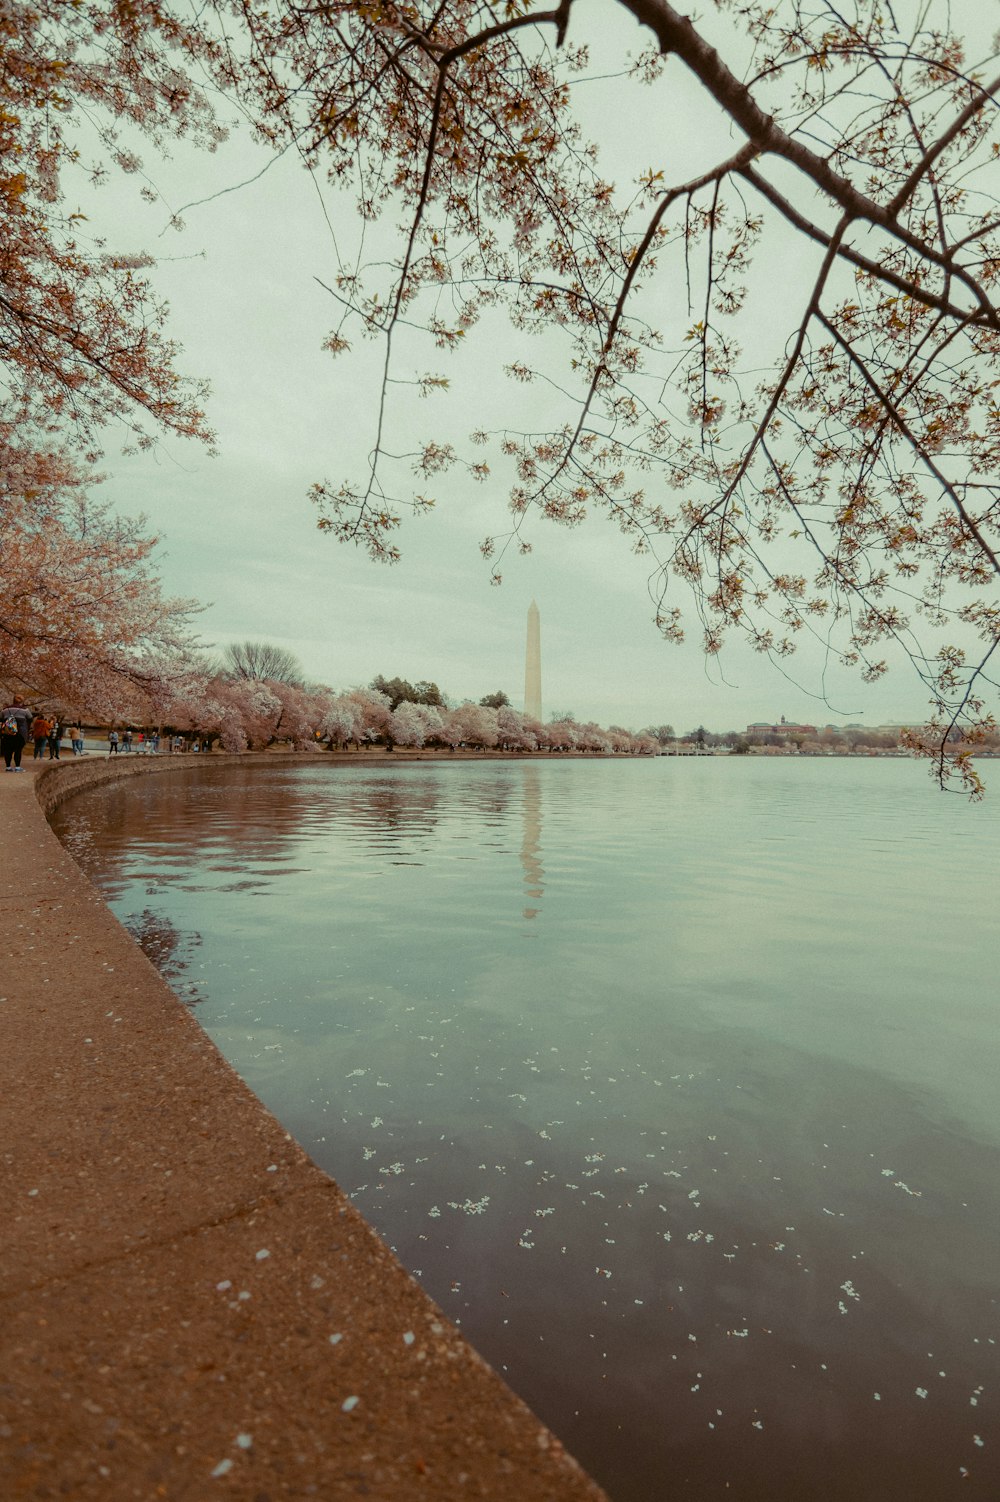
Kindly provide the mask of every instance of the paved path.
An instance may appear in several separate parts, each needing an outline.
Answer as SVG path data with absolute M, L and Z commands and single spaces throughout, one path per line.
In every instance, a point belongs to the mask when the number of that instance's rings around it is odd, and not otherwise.
M 269 1502 L 290 1498 L 524 1502 L 601 1502 L 602 1494 L 411 1280 L 343 1195 L 249 1091 L 127 935 L 50 831 L 40 807 L 76 781 L 119 770 L 90 757 L 56 768 L 0 776 L 0 827 L 5 855 L 0 887 L 0 1499 L 202 1502 L 217 1497 Z M 137 757 L 121 775 L 144 775 Z

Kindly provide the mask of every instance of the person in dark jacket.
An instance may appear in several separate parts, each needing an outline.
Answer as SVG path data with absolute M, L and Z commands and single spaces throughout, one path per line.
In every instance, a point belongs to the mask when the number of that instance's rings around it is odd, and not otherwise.
M 0 744 L 6 771 L 20 771 L 22 751 L 31 734 L 32 716 L 20 697 L 14 696 L 9 704 L 0 711 Z

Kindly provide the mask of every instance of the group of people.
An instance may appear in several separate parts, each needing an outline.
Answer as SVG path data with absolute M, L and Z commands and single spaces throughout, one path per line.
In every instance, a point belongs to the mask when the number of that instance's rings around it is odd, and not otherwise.
M 60 759 L 61 744 L 65 736 L 69 735 L 74 756 L 83 754 L 83 731 L 79 724 L 65 728 L 57 717 L 30 709 L 16 694 L 0 712 L 0 747 L 7 773 L 21 771 L 22 752 L 30 740 L 34 744 L 33 759 L 44 759 L 47 750 L 48 759 Z
M 84 754 L 83 728 L 79 725 L 64 727 L 57 717 L 25 705 L 22 698 L 15 696 L 0 712 L 0 743 L 6 772 L 21 771 L 22 753 L 29 742 L 33 742 L 35 759 L 60 759 L 60 748 L 67 735 L 70 739 L 74 756 Z M 154 754 L 159 752 L 161 739 L 159 730 L 134 732 L 130 727 L 120 731 L 112 727 L 108 734 L 108 756 L 135 751 Z M 167 738 L 167 750 L 178 753 L 187 748 L 184 739 L 180 734 Z M 206 738 L 203 743 L 196 739 L 191 750 L 210 750 L 210 743 Z
M 131 729 L 126 727 L 120 735 L 116 729 L 110 728 L 108 736 L 109 756 L 122 752 L 127 753 L 133 751 L 133 744 L 138 752 L 150 752 L 155 754 L 159 751 L 160 737 L 158 730 L 148 733 L 139 730 L 135 738 Z
M 83 736 L 81 727 L 74 725 L 66 729 L 56 717 L 50 717 L 40 712 L 33 717 L 31 728 L 31 735 L 34 745 L 34 759 L 43 759 L 47 748 L 48 759 L 60 759 L 60 750 L 62 741 L 65 735 L 69 735 L 74 755 L 83 754 Z

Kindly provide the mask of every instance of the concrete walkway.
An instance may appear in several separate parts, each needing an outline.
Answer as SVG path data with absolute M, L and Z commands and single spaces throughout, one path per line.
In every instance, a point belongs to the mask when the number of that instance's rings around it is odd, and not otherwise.
M 604 1495 L 468 1345 L 395 1260 L 341 1193 L 249 1091 L 127 935 L 48 828 L 39 799 L 51 807 L 75 786 L 110 776 L 182 775 L 195 759 L 88 759 L 0 777 L 0 826 L 5 854 L 0 894 L 0 1498 L 198 1502 L 217 1497 L 267 1502 L 288 1498 L 525 1502 L 600 1502 Z

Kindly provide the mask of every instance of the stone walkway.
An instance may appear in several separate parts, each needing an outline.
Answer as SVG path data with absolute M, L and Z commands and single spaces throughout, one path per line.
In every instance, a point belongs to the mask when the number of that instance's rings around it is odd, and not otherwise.
M 42 810 L 80 780 L 183 770 L 167 761 L 112 764 L 96 756 L 22 775 L 0 775 L 0 824 L 5 852 L 0 901 L 0 1498 L 198 1502 L 216 1497 L 268 1502 L 289 1498 L 525 1502 L 600 1502 L 604 1496 L 412 1281 L 343 1195 L 249 1091 L 127 935 L 50 831 Z

